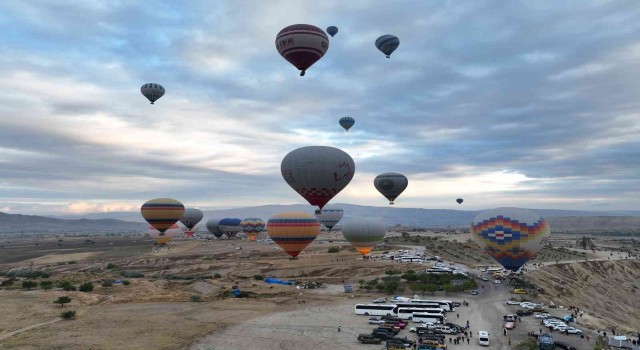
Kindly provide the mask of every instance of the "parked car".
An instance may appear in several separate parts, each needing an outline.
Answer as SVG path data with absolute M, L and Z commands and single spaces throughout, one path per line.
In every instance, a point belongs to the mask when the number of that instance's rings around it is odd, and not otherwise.
M 528 294 L 528 292 L 526 290 L 518 288 L 514 289 L 513 293 L 516 294 Z
M 511 321 L 507 321 L 506 323 L 505 321 L 504 328 L 510 330 L 515 328 L 515 322 Z
M 369 324 L 382 324 L 386 323 L 386 321 L 378 318 L 370 318 L 368 321 Z
M 479 331 L 478 334 L 478 339 L 479 345 L 484 346 L 488 346 L 490 345 L 489 334 L 487 331 Z
M 488 281 L 490 280 L 486 277 L 483 276 L 479 278 L 483 281 Z
M 508 305 L 520 305 L 521 303 L 517 301 L 511 300 L 509 300 L 505 303 Z
M 554 341 L 555 346 L 559 349 L 572 350 L 577 350 L 576 348 L 568 344 L 558 341 Z
M 579 335 L 583 334 L 582 330 L 572 327 L 566 327 L 564 331 L 565 333 L 572 334 L 577 334 Z
M 501 280 L 496 279 L 494 282 L 496 284 L 501 284 Z
M 478 295 L 479 293 L 480 292 L 476 289 L 472 290 L 470 292 L 471 295 Z
M 528 316 L 533 315 L 533 312 L 530 310 L 524 309 L 520 309 L 516 311 L 516 315 L 521 316 Z
M 535 317 L 537 319 L 545 319 L 550 317 L 551 315 L 548 313 L 539 313 L 541 314 L 536 314 Z
M 385 298 L 379 298 L 375 299 L 371 302 L 376 303 L 386 303 L 387 301 L 387 299 Z
M 380 344 L 382 340 L 382 339 L 379 338 L 369 334 L 360 334 L 357 339 L 361 342 L 367 344 Z

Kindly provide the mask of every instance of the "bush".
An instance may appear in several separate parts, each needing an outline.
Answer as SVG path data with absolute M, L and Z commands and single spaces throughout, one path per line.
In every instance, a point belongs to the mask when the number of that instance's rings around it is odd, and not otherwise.
M 336 246 L 332 247 L 329 247 L 328 249 L 328 253 L 339 253 L 340 251 L 340 247 Z
M 64 319 L 75 319 L 76 315 L 76 311 L 66 311 L 61 313 L 61 317 Z
M 216 278 L 221 278 L 222 277 L 220 273 L 214 273 L 213 277 Z
M 106 266 L 106 269 L 112 269 L 117 267 L 116 265 L 112 263 L 108 263 Z
M 199 295 L 192 295 L 191 298 L 191 302 L 200 302 L 201 300 L 201 296 Z
M 57 282 L 58 286 L 59 287 L 66 291 L 75 291 L 76 289 L 76 287 L 69 281 L 65 280 L 61 280 Z
M 0 287 L 7 287 L 12 286 L 16 279 L 12 277 L 12 278 L 5 280 L 0 283 Z
M 108 288 L 113 286 L 113 281 L 111 280 L 104 280 L 101 284 L 102 287 L 104 288 Z
M 264 276 L 259 274 L 255 274 L 257 275 L 254 275 L 254 279 L 260 281 L 262 281 L 264 278 Z
M 92 282 L 86 282 L 79 286 L 79 290 L 82 292 L 92 292 L 94 288 L 94 286 Z
M 128 278 L 143 278 L 145 277 L 144 274 L 136 272 L 132 272 L 122 271 L 121 274 L 121 276 Z
M 38 283 L 34 281 L 30 280 L 26 280 L 22 282 L 22 288 L 25 289 L 30 290 L 30 289 L 38 286 Z
M 130 285 L 130 281 L 128 280 L 122 280 L 121 283 L 126 286 Z
M 71 261 L 69 261 L 66 263 L 70 265 L 71 264 L 76 264 L 77 262 L 73 260 Z

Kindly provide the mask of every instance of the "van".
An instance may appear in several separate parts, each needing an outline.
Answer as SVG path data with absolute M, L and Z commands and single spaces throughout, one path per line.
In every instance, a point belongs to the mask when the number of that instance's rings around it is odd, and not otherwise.
M 478 334 L 478 339 L 479 345 L 484 346 L 489 346 L 490 344 L 489 337 L 489 333 L 486 331 L 479 331 Z

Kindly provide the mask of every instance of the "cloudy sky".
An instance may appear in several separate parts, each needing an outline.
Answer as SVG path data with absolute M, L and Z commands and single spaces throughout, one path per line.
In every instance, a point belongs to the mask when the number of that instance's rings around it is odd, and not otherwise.
M 334 202 L 381 206 L 388 202 L 371 185 L 376 174 L 389 171 L 404 173 L 410 185 L 395 205 L 402 207 L 480 209 L 501 206 L 595 210 L 640 209 L 640 3 L 632 1 L 320 1 L 4 1 L 0 6 L 0 212 L 50 214 L 135 210 L 148 198 L 169 196 L 201 208 L 300 203 L 304 200 L 285 183 L 280 174 L 280 161 L 290 150 L 307 145 L 330 145 L 347 151 L 356 161 L 356 176 Z M 309 69 L 305 78 L 278 54 L 273 40 L 280 29 L 293 23 L 340 27 L 324 58 Z M 376 37 L 394 33 L 402 42 L 389 60 L 373 46 Z M 167 94 L 152 106 L 139 92 L 140 85 L 153 81 L 164 85 Z M 346 134 L 336 121 L 345 114 L 356 118 L 356 125 Z M 458 196 L 466 199 L 461 207 L 454 201 Z

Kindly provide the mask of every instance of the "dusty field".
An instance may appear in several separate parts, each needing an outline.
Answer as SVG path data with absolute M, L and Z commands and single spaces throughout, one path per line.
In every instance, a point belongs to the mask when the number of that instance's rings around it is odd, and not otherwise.
M 40 290 L 25 291 L 20 288 L 21 278 L 12 286 L 0 291 L 0 349 L 223 349 L 236 348 L 253 349 L 334 348 L 336 344 L 348 349 L 377 348 L 357 343 L 355 334 L 372 330 L 365 318 L 353 315 L 353 306 L 357 301 L 365 302 L 385 294 L 356 292 L 353 300 L 342 291 L 342 283 L 347 282 L 357 286 L 359 279 L 381 277 L 387 269 L 420 270 L 427 266 L 361 259 L 337 232 L 323 235 L 293 262 L 276 246 L 244 241 L 178 239 L 170 248 L 153 254 L 149 239 L 116 237 L 66 238 L 60 243 L 55 238 L 39 239 L 36 247 L 32 240 L 13 240 L 0 251 L 0 271 L 32 269 L 50 274 L 49 280 L 67 280 L 77 285 L 91 280 L 96 288 L 90 293 Z M 612 277 L 617 284 L 632 288 L 639 266 L 625 262 L 612 268 L 579 264 L 572 267 L 546 266 L 529 274 L 530 278 L 555 294 L 554 286 L 579 285 L 580 293 L 554 298 L 556 302 L 587 307 L 591 291 L 601 294 Z M 438 294 L 432 297 L 470 301 L 472 306 L 458 309 L 461 324 L 468 319 L 474 332 L 483 329 L 492 333 L 492 349 L 508 349 L 507 338 L 501 338 L 501 316 L 507 312 L 505 302 L 510 296 L 508 286 L 486 283 L 479 296 Z M 436 252 L 451 252 L 452 261 L 471 263 L 463 256 L 475 254 L 473 249 L 464 250 L 466 242 L 461 235 L 440 235 L 447 249 L 435 247 Z M 279 278 L 324 282 L 325 288 L 313 290 L 298 290 L 291 286 L 268 285 L 253 278 L 257 274 L 275 276 Z M 621 309 L 639 304 L 636 294 L 622 293 L 610 299 Z M 236 282 L 242 291 L 253 293 L 249 299 L 235 299 L 227 295 Z M 104 288 L 98 284 L 104 279 L 128 279 L 132 284 Z M 58 322 L 60 310 L 74 310 L 78 312 L 77 320 Z M 72 302 L 63 309 L 52 301 L 63 294 L 72 297 Z M 610 320 L 637 327 L 636 321 L 624 315 Z M 124 278 L 122 271 L 144 274 L 144 278 Z M 326 253 L 329 246 L 342 246 L 340 253 Z M 522 327 L 522 334 L 513 331 L 513 344 L 527 332 Z M 397 247 L 390 244 L 377 250 L 377 254 Z M 604 321 L 594 318 L 590 324 L 604 327 Z M 594 317 L 608 316 L 594 307 Z M 457 347 L 476 348 L 473 337 L 470 344 Z M 457 317 L 451 314 L 448 321 L 457 322 Z M 564 257 L 582 256 L 577 251 Z M 587 279 L 592 269 L 599 273 Z M 191 302 L 194 295 L 202 302 Z M 611 258 L 602 252 L 600 259 Z M 86 244 L 86 239 L 90 239 L 96 243 Z M 342 331 L 337 333 L 337 325 L 342 326 Z M 402 335 L 414 336 L 403 330 Z M 455 259 L 453 253 L 464 257 Z

